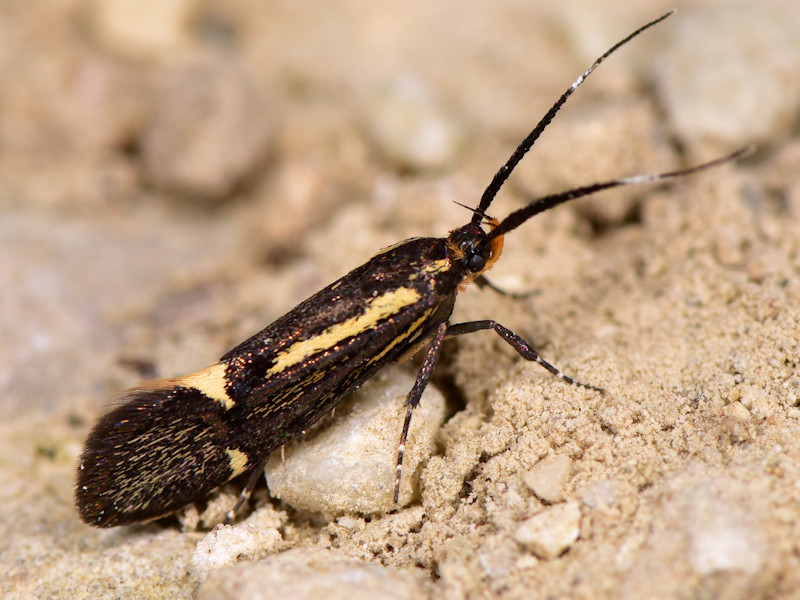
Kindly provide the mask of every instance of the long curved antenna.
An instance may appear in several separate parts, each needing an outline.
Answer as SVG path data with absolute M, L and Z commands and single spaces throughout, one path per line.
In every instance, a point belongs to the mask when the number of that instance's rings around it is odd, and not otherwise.
M 729 155 L 689 168 L 663 173 L 638 175 L 597 183 L 542 197 L 511 213 L 497 226 L 487 234 L 488 241 L 505 234 L 519 226 L 532 217 L 560 204 L 604 190 L 624 186 L 656 182 L 681 177 L 718 166 L 725 163 L 739 159 L 753 152 L 753 146 L 747 146 Z
M 485 213 L 497 193 L 504 184 L 514 169 L 552 120 L 556 114 L 572 94 L 605 59 L 622 46 L 646 30 L 666 19 L 676 11 L 673 10 L 639 28 L 613 46 L 597 59 L 562 95 L 521 143 L 508 160 L 497 172 L 483 194 L 472 218 L 472 224 L 478 224 L 481 220 L 481 215 Z

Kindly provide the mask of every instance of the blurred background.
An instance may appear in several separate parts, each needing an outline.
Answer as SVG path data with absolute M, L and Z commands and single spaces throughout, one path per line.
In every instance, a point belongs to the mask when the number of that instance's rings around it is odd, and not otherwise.
M 620 176 L 679 168 L 756 143 L 758 151 L 749 160 L 675 185 L 676 196 L 643 185 L 542 215 L 511 236 L 492 280 L 511 291 L 541 291 L 532 302 L 519 304 L 483 291 L 459 296 L 460 318 L 495 318 L 532 340 L 567 371 L 611 390 L 607 396 L 573 398 L 491 336 L 466 336 L 443 361 L 454 417 L 442 432 L 439 464 L 447 467 L 456 498 L 421 505 L 396 548 L 383 541 L 380 527 L 393 528 L 392 514 L 364 533 L 299 517 L 280 532 L 295 545 L 339 546 L 350 555 L 423 573 L 448 598 L 503 594 L 623 598 L 689 597 L 755 598 L 796 596 L 800 502 L 797 485 L 800 311 L 800 180 L 800 4 L 794 0 L 568 0 L 409 0 L 399 3 L 304 0 L 0 0 L 0 500 L 7 508 L 0 530 L 5 579 L 0 590 L 11 597 L 193 597 L 196 584 L 187 574 L 196 538 L 166 526 L 99 533 L 80 524 L 72 506 L 73 475 L 85 433 L 116 392 L 144 378 L 193 373 L 380 249 L 409 236 L 443 235 L 470 217 L 454 200 L 473 206 L 497 169 L 563 91 L 610 45 L 673 7 L 678 13 L 612 56 L 571 99 L 493 203 L 490 214 L 501 217 L 538 195 Z M 561 560 L 539 562 L 513 539 L 518 522 L 543 507 L 521 480 L 527 468 L 552 450 L 574 459 L 577 471 L 565 494 L 582 502 L 581 541 Z M 487 432 L 498 435 L 495 450 L 480 451 Z M 458 495 L 466 480 L 476 501 L 469 505 Z M 452 468 L 457 449 L 478 450 Z

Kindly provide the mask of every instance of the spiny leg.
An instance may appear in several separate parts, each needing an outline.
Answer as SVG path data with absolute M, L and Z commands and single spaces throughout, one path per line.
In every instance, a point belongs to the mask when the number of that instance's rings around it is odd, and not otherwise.
M 399 500 L 402 466 L 406 442 L 408 436 L 412 413 L 419 403 L 422 395 L 429 381 L 432 371 L 440 353 L 442 345 L 448 331 L 448 322 L 443 322 L 438 327 L 424 358 L 422 365 L 418 372 L 414 385 L 406 398 L 407 411 L 399 443 L 394 492 L 394 504 L 398 504 Z
M 238 512 L 244 504 L 249 498 L 258 482 L 260 476 L 264 474 L 264 470 L 268 456 L 252 469 L 246 485 L 240 494 L 235 504 L 231 510 L 227 512 L 223 523 L 227 525 L 231 523 L 235 518 Z
M 529 343 L 509 329 L 492 320 L 480 320 L 450 325 L 447 330 L 447 337 L 471 333 L 482 330 L 492 329 L 508 343 L 525 359 L 539 364 L 555 376 L 567 383 L 604 393 L 604 389 L 596 386 L 579 382 L 561 372 L 558 368 L 541 358 L 537 351 L 533 349 Z

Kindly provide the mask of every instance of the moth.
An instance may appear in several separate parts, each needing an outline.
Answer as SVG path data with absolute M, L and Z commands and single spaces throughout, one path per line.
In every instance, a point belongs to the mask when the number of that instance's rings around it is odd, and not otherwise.
M 744 156 L 748 149 L 687 169 L 615 179 L 542 197 L 498 220 L 486 214 L 496 194 L 568 98 L 609 55 L 644 31 L 667 18 L 668 13 L 634 31 L 597 59 L 561 96 L 497 172 L 472 211 L 471 221 L 440 238 L 426 237 L 407 239 L 383 250 L 225 354 L 214 364 L 188 376 L 147 381 L 123 393 L 123 402 L 99 420 L 88 436 L 78 467 L 75 500 L 81 518 L 90 525 L 107 528 L 162 517 L 206 496 L 214 489 L 240 475 L 249 474 L 249 480 L 230 515 L 231 519 L 255 487 L 269 454 L 287 443 L 327 414 L 382 367 L 425 348 L 424 358 L 406 402 L 407 410 L 400 438 L 393 499 L 398 500 L 404 449 L 414 408 L 419 403 L 445 339 L 486 329 L 499 334 L 523 359 L 537 363 L 564 382 L 602 391 L 599 387 L 577 382 L 543 359 L 525 339 L 491 319 L 451 324 L 450 318 L 458 292 L 470 283 L 495 287 L 483 276 L 501 256 L 504 236 L 536 215 L 562 204 L 610 188 L 668 180 L 707 169 Z

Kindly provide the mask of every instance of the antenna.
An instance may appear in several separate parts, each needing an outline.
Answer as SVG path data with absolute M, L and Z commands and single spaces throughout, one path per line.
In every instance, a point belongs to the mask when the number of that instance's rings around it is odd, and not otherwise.
M 737 160 L 753 152 L 754 146 L 747 146 L 731 154 L 700 165 L 674 171 L 655 174 L 644 174 L 592 184 L 555 194 L 542 197 L 511 213 L 496 227 L 486 235 L 489 241 L 516 228 L 534 216 L 560 204 L 604 190 L 624 186 L 662 181 L 681 177 L 718 166 L 728 162 Z
M 607 57 L 641 33 L 664 20 L 673 14 L 676 10 L 673 10 L 642 26 L 613 46 L 597 59 L 561 96 L 517 148 L 508 160 L 497 172 L 483 194 L 471 220 L 472 224 L 478 224 L 496 195 L 520 161 L 531 148 L 535 142 L 570 96 Z

